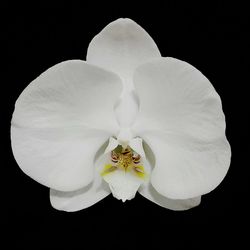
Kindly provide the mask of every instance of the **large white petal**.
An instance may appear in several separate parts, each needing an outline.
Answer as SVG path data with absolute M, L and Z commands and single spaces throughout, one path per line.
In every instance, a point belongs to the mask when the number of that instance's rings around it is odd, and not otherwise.
M 134 70 L 137 66 L 153 59 L 154 58 L 160 58 L 160 53 L 155 43 L 145 30 L 133 21 L 126 18 L 121 18 L 107 25 L 98 35 L 94 37 L 89 46 L 87 56 L 87 60 L 89 63 L 97 65 L 116 73 L 122 78 L 124 86 L 122 94 L 116 106 L 115 113 L 120 126 L 127 128 L 132 125 L 138 112 L 138 107 L 139 107 L 137 98 L 133 90 L 134 88 L 132 79 Z M 130 138 L 126 138 L 127 141 Z
M 185 133 L 199 138 L 208 139 L 216 138 L 224 134 L 225 128 L 225 121 L 220 98 L 212 85 L 206 77 L 192 65 L 180 60 L 172 58 L 163 58 L 144 64 L 137 68 L 134 76 L 134 80 L 140 101 L 140 110 L 135 124 L 134 129 L 139 131 L 146 130 L 156 130 Z
M 220 98 L 209 81 L 202 73 L 186 62 L 171 58 L 162 58 L 143 65 L 136 70 L 134 78 L 135 84 L 140 100 L 140 110 L 134 128 L 135 133 L 146 141 L 155 155 L 155 168 L 152 173 L 152 184 L 159 193 L 171 199 L 186 199 L 199 196 L 213 190 L 222 180 L 226 174 L 229 166 L 231 153 L 230 148 L 225 136 L 225 120 L 221 104 Z
M 158 192 L 155 189 L 152 185 L 150 181 L 147 181 L 142 184 L 139 188 L 138 192 L 143 196 L 149 200 L 155 203 L 160 206 L 165 207 L 165 208 L 177 211 L 186 210 L 194 207 L 199 205 L 201 201 L 201 196 L 183 200 L 174 199 L 170 199 L 162 195 Z M 143 147 L 144 149 L 146 154 L 146 158 L 144 158 L 144 166 L 148 173 L 151 175 L 152 170 L 155 165 L 155 159 L 153 153 L 150 149 L 148 145 L 147 145 L 144 140 Z
M 95 175 L 95 177 L 92 183 L 91 183 L 87 186 L 80 189 L 76 191 L 68 192 L 63 192 L 52 189 L 50 191 L 50 201 L 52 206 L 56 209 L 65 211 L 70 212 L 76 211 L 90 207 L 110 194 L 110 190 L 108 184 L 104 181 L 100 175 L 99 170 L 98 172 L 96 168 Z M 100 164 L 104 167 L 105 161 L 102 160 L 97 163 Z M 106 157 L 101 157 L 101 158 L 106 160 Z
M 150 60 L 154 58 L 160 57 L 160 53 L 156 45 L 152 39 L 146 31 L 136 23 L 130 19 L 126 18 L 122 18 L 110 23 L 104 28 L 98 35 L 94 37 L 89 46 L 87 54 L 87 61 L 94 64 L 115 72 L 120 75 L 123 79 L 126 87 L 132 88 L 132 75 L 135 68 L 140 64 Z
M 93 187 L 94 184 L 90 184 L 76 191 L 69 192 L 65 192 L 59 191 L 52 189 L 50 189 L 50 200 L 51 204 L 55 209 L 69 212 L 73 212 L 81 210 L 89 207 L 95 204 L 110 194 L 109 188 L 107 183 L 104 184 L 107 187 L 101 186 L 98 188 Z
M 16 101 L 15 108 L 12 119 L 12 124 L 18 126 L 35 128 L 77 126 L 87 127 L 104 130 L 114 133 L 118 130 L 118 126 L 114 112 L 114 104 L 120 95 L 122 86 L 120 78 L 114 74 L 80 60 L 70 60 L 58 64 L 50 68 L 38 77 L 27 86 Z
M 156 191 L 150 182 L 149 182 L 144 185 L 141 186 L 138 191 L 144 197 L 160 206 L 164 207 L 168 209 L 174 210 L 176 211 L 187 210 L 194 207 L 199 205 L 201 201 L 201 196 L 184 200 L 178 200 L 170 199 L 162 195 Z
M 93 179 L 94 168 L 93 167 L 93 160 L 97 151 L 101 146 L 118 128 L 114 115 L 113 109 L 115 101 L 121 90 L 121 83 L 119 78 L 113 74 L 94 66 L 89 65 L 81 61 L 67 61 L 59 64 L 51 68 L 36 79 L 24 90 L 17 100 L 12 120 L 11 133 L 12 148 L 16 160 L 22 170 L 28 175 L 37 181 L 51 188 L 62 191 L 70 191 L 78 189 L 89 184 Z
M 86 129 L 80 127 L 64 128 L 35 128 L 35 129 L 12 126 L 11 130 L 12 148 L 15 159 L 22 170 L 29 176 L 40 183 L 54 189 L 62 191 L 70 191 L 78 189 L 89 184 L 93 180 L 94 166 L 93 168 L 95 154 L 104 142 L 107 140 L 108 134 L 101 131 Z

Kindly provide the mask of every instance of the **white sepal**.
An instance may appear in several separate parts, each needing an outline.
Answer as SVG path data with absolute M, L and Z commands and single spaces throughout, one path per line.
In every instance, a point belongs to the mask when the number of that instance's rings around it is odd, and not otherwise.
M 159 58 L 161 55 L 156 45 L 153 40 L 145 30 L 132 20 L 127 18 L 120 18 L 110 23 L 97 35 L 93 39 L 89 45 L 87 55 L 87 61 L 91 63 L 102 67 L 118 74 L 123 79 L 124 87 L 131 90 L 133 87 L 132 77 L 134 70 L 137 66 L 154 58 Z

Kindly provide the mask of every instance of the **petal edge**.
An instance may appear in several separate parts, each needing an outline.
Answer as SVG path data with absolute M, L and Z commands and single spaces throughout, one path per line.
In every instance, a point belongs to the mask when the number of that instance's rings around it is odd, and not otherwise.
M 161 56 L 159 51 L 156 45 L 153 40 L 144 29 L 132 20 L 127 18 L 121 18 L 114 21 L 109 24 L 97 35 L 93 39 L 90 43 L 88 48 L 87 57 L 87 61 L 94 64 L 102 67 L 112 71 L 118 74 L 125 82 L 125 86 L 131 87 L 132 74 L 135 68 L 140 64 L 150 60 L 153 58 Z

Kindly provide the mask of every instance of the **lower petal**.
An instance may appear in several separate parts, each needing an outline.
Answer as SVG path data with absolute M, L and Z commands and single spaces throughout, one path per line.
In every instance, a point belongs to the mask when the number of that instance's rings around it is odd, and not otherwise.
M 140 180 L 138 177 L 134 176 L 130 173 L 126 173 L 125 171 L 121 170 L 116 170 L 112 173 L 109 173 L 105 175 L 104 174 L 104 179 L 109 185 L 111 191 L 114 197 L 125 202 L 126 200 L 130 200 L 134 198 L 138 189 L 141 184 L 143 180 Z
M 93 165 L 94 174 L 94 178 L 92 182 L 88 185 L 82 188 L 75 191 L 68 192 L 64 192 L 53 189 L 50 189 L 50 200 L 51 204 L 55 209 L 70 212 L 78 211 L 89 207 L 93 205 L 103 199 L 110 194 L 110 190 L 108 185 L 102 178 L 99 173 L 99 170 L 103 165 L 106 161 L 107 157 L 106 154 L 103 154 L 107 144 L 104 144 L 99 150 L 96 154 L 95 161 Z
M 152 172 L 151 178 L 151 182 L 154 188 L 162 195 L 171 199 L 187 199 L 205 194 L 211 191 L 218 186 L 225 176 L 229 167 L 231 153 L 230 146 L 225 137 L 223 136 L 215 140 L 206 141 L 185 135 L 172 134 L 153 131 L 155 132 L 148 132 L 143 135 L 143 138 L 152 150 L 155 156 L 155 166 Z
M 158 193 L 154 188 L 151 183 L 147 183 L 147 184 L 141 186 L 138 191 L 140 194 L 149 200 L 157 204 L 158 205 L 168 209 L 174 210 L 176 211 L 187 210 L 191 208 L 195 207 L 199 205 L 201 201 L 201 196 L 188 199 L 181 200 L 179 199 L 173 200 L 175 199 L 170 199 Z
M 51 128 L 37 129 L 15 127 L 13 125 L 11 129 L 12 148 L 16 161 L 24 172 L 29 176 L 40 183 L 51 188 L 65 192 L 77 190 L 87 185 L 93 181 L 94 173 L 94 159 L 98 150 L 107 139 L 108 141 L 108 134 L 102 131 L 93 130 L 89 129 L 87 130 L 80 127 L 62 128 Z
M 94 180 L 94 182 L 93 182 L 87 186 L 76 191 L 68 192 L 63 192 L 52 189 L 50 189 L 50 200 L 51 204 L 55 209 L 70 212 L 78 211 L 89 207 L 93 205 L 103 199 L 110 194 L 110 191 L 108 185 L 99 177 L 99 178 Z
M 70 60 L 58 64 L 50 68 L 29 84 L 17 99 L 11 123 L 11 142 L 14 156 L 21 169 L 29 176 L 42 184 L 54 189 L 66 192 L 77 190 L 89 184 L 93 179 L 94 170 L 93 165 L 95 154 L 104 142 L 112 135 L 117 132 L 119 128 L 114 115 L 114 105 L 121 92 L 122 83 L 119 77 L 105 70 L 80 60 Z

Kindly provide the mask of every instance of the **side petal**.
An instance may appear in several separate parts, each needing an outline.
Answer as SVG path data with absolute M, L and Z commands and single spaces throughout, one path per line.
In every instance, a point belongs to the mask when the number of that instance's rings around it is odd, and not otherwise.
M 69 192 L 65 192 L 59 191 L 52 189 L 50 189 L 50 200 L 52 207 L 58 210 L 60 210 L 68 212 L 73 212 L 81 210 L 89 207 L 95 204 L 100 201 L 106 197 L 110 194 L 110 192 L 102 187 L 98 189 L 92 186 L 95 184 L 89 184 L 89 185 L 83 188 L 76 191 Z
M 22 171 L 35 180 L 40 183 L 51 188 L 62 191 L 71 191 L 76 190 L 89 184 L 93 179 L 94 169 L 93 167 L 95 154 L 101 146 L 108 138 L 108 134 L 97 130 L 88 130 L 74 127 L 72 128 L 49 128 L 39 129 L 23 128 L 12 126 L 11 131 L 12 150 L 15 158 Z
M 90 65 L 83 61 L 79 60 L 70 60 L 58 64 L 48 69 L 28 85 L 17 99 L 12 119 L 12 124 L 20 127 L 42 128 L 78 126 L 104 130 L 113 133 L 119 129 L 114 112 L 114 105 L 121 93 L 122 85 L 120 78 L 114 74 L 98 67 Z
M 169 57 L 155 60 L 138 67 L 134 75 L 134 81 L 140 102 L 140 110 L 133 128 L 137 131 L 156 130 L 179 133 L 185 133 L 195 137 L 206 139 L 216 138 L 224 134 L 225 130 L 225 118 L 222 109 L 221 101 L 219 96 L 210 82 L 201 72 L 191 65 L 183 61 Z
M 155 159 L 155 167 L 152 173 L 152 184 L 159 193 L 171 199 L 186 199 L 199 196 L 209 192 L 215 188 L 222 180 L 226 174 L 229 167 L 231 154 L 230 147 L 225 136 L 225 118 L 223 112 L 220 98 L 211 84 L 208 80 L 202 73 L 186 62 L 171 58 L 162 58 L 140 66 L 136 71 L 134 78 L 135 84 L 140 101 L 140 110 L 133 129 L 137 135 L 144 139 L 154 153 Z
M 96 168 L 95 175 L 95 177 L 92 183 L 91 183 L 87 186 L 75 191 L 69 192 L 63 192 L 52 189 L 50 189 L 50 200 L 51 204 L 55 209 L 70 212 L 78 211 L 89 207 L 93 205 L 103 199 L 110 194 L 110 190 L 108 185 L 102 178 Z M 105 163 L 103 160 L 101 165 L 104 165 Z M 105 159 L 107 159 L 104 157 L 100 157 Z
M 152 202 L 156 203 L 158 205 L 168 209 L 176 211 L 187 210 L 191 208 L 195 207 L 199 205 L 201 201 L 201 196 L 188 199 L 170 199 L 162 195 L 158 192 L 155 189 L 152 185 L 150 181 L 148 181 L 143 183 L 140 187 L 138 191 L 141 195 Z M 147 172 L 151 175 L 153 167 L 154 167 L 155 163 L 153 153 L 150 149 L 148 145 L 146 145 L 144 140 L 143 146 L 146 153 L 146 158 L 143 159 L 144 166 Z
M 138 192 L 143 196 L 149 200 L 157 204 L 158 205 L 171 210 L 178 211 L 187 210 L 191 208 L 195 207 L 199 205 L 201 201 L 201 196 L 184 200 L 178 200 L 170 199 L 162 195 L 156 191 L 150 182 L 149 182 L 139 188 Z
M 156 162 L 151 177 L 151 182 L 155 189 L 161 194 L 171 199 L 187 199 L 205 194 L 211 191 L 218 186 L 225 176 L 229 168 L 231 155 L 230 146 L 225 137 L 222 137 L 215 140 L 206 141 L 184 135 L 177 135 L 153 131 L 151 132 L 147 132 L 142 136 L 154 153 Z
M 154 58 L 160 57 L 160 53 L 156 45 L 153 40 L 148 34 L 145 30 L 136 23 L 130 19 L 126 18 L 120 18 L 106 26 L 98 35 L 94 37 L 89 46 L 87 54 L 87 61 L 91 63 L 112 71 L 118 74 L 123 79 L 125 84 L 128 88 L 132 88 L 132 74 L 135 68 L 140 64 L 150 60 Z
M 51 68 L 36 79 L 27 87 L 19 97 L 16 103 L 13 115 L 11 130 L 11 140 L 13 153 L 17 162 L 22 170 L 29 176 L 42 184 L 54 189 L 62 191 L 70 191 L 82 188 L 90 183 L 93 179 L 94 170 L 93 165 L 95 154 L 102 145 L 112 134 L 118 128 L 113 111 L 115 100 L 119 95 L 121 88 L 121 82 L 119 78 L 113 74 L 94 66 L 89 65 L 81 61 L 67 61 L 59 64 Z M 111 94 L 111 98 L 106 97 Z

